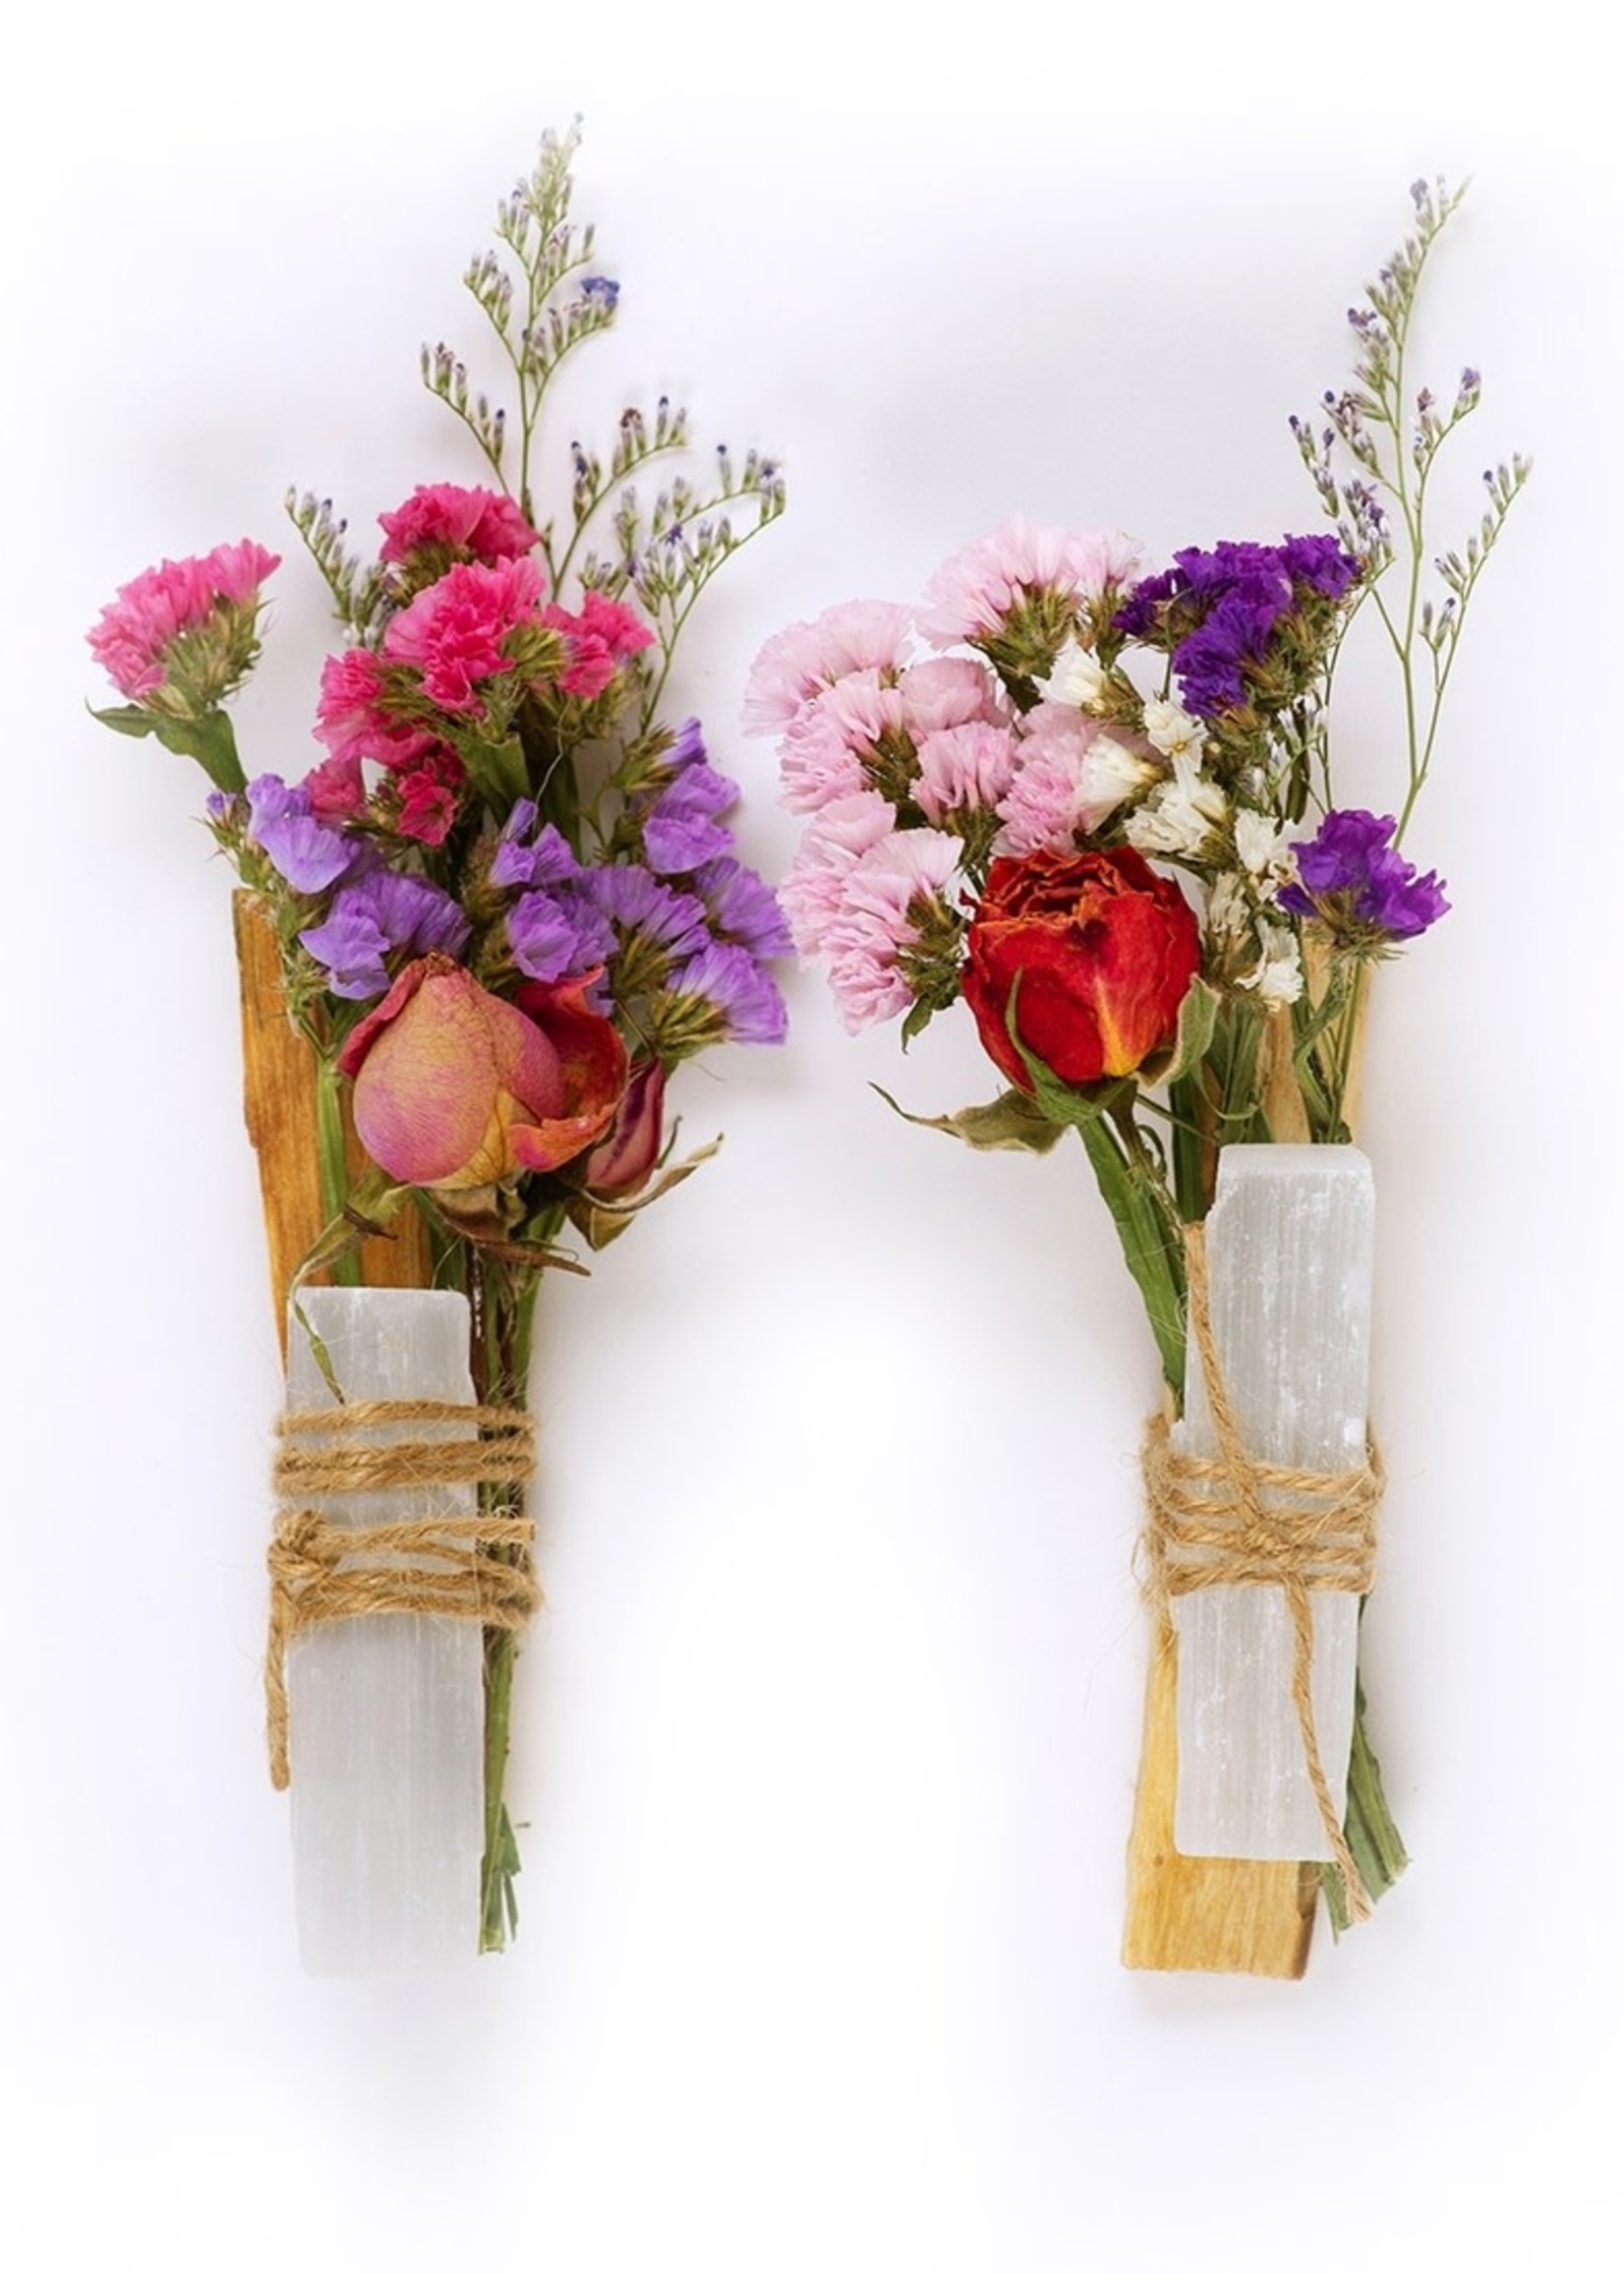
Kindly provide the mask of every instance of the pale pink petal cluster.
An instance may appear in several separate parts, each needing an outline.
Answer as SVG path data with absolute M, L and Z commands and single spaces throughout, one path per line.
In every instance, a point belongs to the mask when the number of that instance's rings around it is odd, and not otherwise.
M 1017 769 L 998 811 L 1005 825 L 999 841 L 999 850 L 1019 857 L 1040 850 L 1072 852 L 1080 840 L 1155 779 L 1155 768 L 1098 722 L 1066 706 L 1042 703 L 1023 719 Z
M 932 657 L 908 667 L 898 683 L 903 728 L 916 740 L 941 729 L 983 721 L 994 724 L 1008 724 L 1010 706 L 993 671 L 978 658 Z
M 908 828 L 880 839 L 855 860 L 845 877 L 841 905 L 823 933 L 823 949 L 830 986 L 842 1023 L 850 1033 L 907 1010 L 914 999 L 899 959 L 920 937 L 915 912 L 919 901 L 942 897 L 958 869 L 957 842 L 933 830 Z
M 421 672 L 426 694 L 440 708 L 458 714 L 478 708 L 484 682 L 508 669 L 507 640 L 520 625 L 538 622 L 546 593 L 543 575 L 538 563 L 526 558 L 494 564 L 458 563 L 389 621 L 381 650 L 387 661 L 410 664 Z
M 806 959 L 822 954 L 829 927 L 841 910 L 847 880 L 858 862 L 871 848 L 896 833 L 896 814 L 890 803 L 872 789 L 862 788 L 827 802 L 807 830 L 778 894 L 797 952 Z
M 996 632 L 1012 610 L 1027 595 L 1041 591 L 1085 602 L 1098 599 L 1109 586 L 1123 584 L 1137 571 L 1138 548 L 1121 532 L 1079 532 L 1037 526 L 1016 515 L 989 535 L 973 541 L 939 567 L 927 588 L 920 625 L 927 637 L 944 645 Z
M 205 555 L 163 561 L 121 586 L 87 638 L 94 656 L 120 692 L 138 702 L 159 690 L 168 675 L 170 647 L 183 635 L 203 632 L 218 617 L 223 647 L 240 640 L 245 627 L 240 619 L 259 609 L 261 585 L 279 564 L 279 557 L 247 539 L 218 547 Z
M 1011 791 L 1016 761 L 1015 735 L 1007 727 L 979 721 L 944 728 L 926 735 L 918 745 L 919 773 L 912 794 L 929 821 L 941 823 L 949 812 L 976 808 L 995 809 Z
M 896 604 L 868 601 L 838 604 L 814 619 L 793 624 L 769 639 L 758 654 L 747 680 L 740 721 L 746 733 L 778 733 L 788 728 L 805 702 L 849 673 L 873 670 L 895 673 L 900 669 L 912 632 L 912 611 Z
M 814 812 L 833 799 L 866 787 L 864 761 L 883 737 L 902 732 L 902 703 L 899 687 L 889 683 L 877 668 L 849 673 L 802 705 L 780 743 L 783 801 L 790 811 Z

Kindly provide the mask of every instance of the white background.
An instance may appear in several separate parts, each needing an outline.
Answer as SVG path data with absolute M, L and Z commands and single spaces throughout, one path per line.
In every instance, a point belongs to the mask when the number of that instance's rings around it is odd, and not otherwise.
M 167 0 L 92 41 L 75 14 L 18 70 L 5 162 L 6 1296 L 9 1330 L 0 1923 L 11 2109 L 0 2223 L 20 2268 L 546 2268 L 549 2274 L 1068 2274 L 1072 2271 L 1600 2265 L 1618 2108 L 1616 1484 L 1597 1407 L 1616 1396 L 1619 178 L 1612 92 L 1565 2 L 1532 11 L 1503 47 L 1463 11 L 1231 9 L 937 11 L 909 34 L 875 6 L 741 19 L 721 8 L 193 11 Z M 766 635 L 847 596 L 916 597 L 937 560 L 1004 516 L 1133 528 L 1152 550 L 1315 525 L 1284 420 L 1345 371 L 1345 305 L 1404 226 L 1416 172 L 1477 178 L 1439 256 L 1421 361 L 1444 393 L 1469 360 L 1487 379 L 1463 471 L 1524 446 L 1539 463 L 1481 594 L 1414 849 L 1448 876 L 1457 911 L 1380 983 L 1366 1092 L 1382 1208 L 1377 1401 L 1393 1486 L 1366 1654 L 1376 1734 L 1415 1867 L 1367 1930 L 1315 1950 L 1301 1985 L 1125 1973 L 1116 1959 L 1145 1643 L 1131 1577 L 1135 1438 L 1154 1361 L 1080 1155 L 981 1159 L 891 1118 L 870 1080 L 932 1112 L 991 1094 L 990 1070 L 951 1020 L 901 1061 L 892 1031 L 850 1042 L 813 980 L 792 980 L 792 1043 L 685 1077 L 686 1129 L 726 1148 L 582 1282 L 548 1288 L 538 1372 L 546 1609 L 524 1658 L 514 1795 L 528 1826 L 518 1947 L 452 1979 L 343 1985 L 304 1980 L 292 1947 L 285 1812 L 263 1776 L 259 1686 L 267 1426 L 279 1392 L 253 1167 L 240 1123 L 227 877 L 195 823 L 202 778 L 88 722 L 85 626 L 142 565 L 249 534 L 283 551 L 268 660 L 238 720 L 250 767 L 301 771 L 325 631 L 318 583 L 279 515 L 289 482 L 334 494 L 360 533 L 421 479 L 479 479 L 460 432 L 417 387 L 419 341 L 479 337 L 457 277 L 545 125 L 586 113 L 579 200 L 624 291 L 619 331 L 580 365 L 582 431 L 635 388 L 689 400 L 700 435 L 784 454 L 791 507 L 697 618 L 681 692 L 749 787 L 745 847 L 774 876 L 794 847 L 766 748 L 733 731 L 744 672 Z M 1398 761 L 1372 653 L 1348 681 L 1343 795 L 1382 806 Z

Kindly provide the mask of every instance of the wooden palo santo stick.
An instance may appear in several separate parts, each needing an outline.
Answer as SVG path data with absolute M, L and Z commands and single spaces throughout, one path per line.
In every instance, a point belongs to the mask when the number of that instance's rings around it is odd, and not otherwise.
M 316 1055 L 286 1015 L 274 930 L 260 896 L 241 888 L 233 895 L 233 924 L 238 961 L 243 1048 L 245 1119 L 259 1164 L 273 1307 L 285 1360 L 288 1291 L 297 1268 L 325 1227 L 318 1155 Z M 388 1236 L 366 1240 L 358 1251 L 363 1285 L 425 1288 L 432 1283 L 432 1260 L 424 1221 L 415 1208 L 402 1211 Z M 366 1159 L 345 1115 L 351 1173 L 358 1174 Z M 312 1273 L 311 1284 L 330 1284 L 330 1272 Z

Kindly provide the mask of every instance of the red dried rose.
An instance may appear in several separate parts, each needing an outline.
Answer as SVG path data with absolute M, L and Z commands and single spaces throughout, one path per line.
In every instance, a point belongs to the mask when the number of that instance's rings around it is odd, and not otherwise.
M 1041 852 L 995 860 L 968 932 L 962 989 L 986 1050 L 1014 1083 L 1029 1091 L 1034 1084 L 1011 1038 L 1007 1022 L 1011 994 L 1018 979 L 1016 1022 L 1022 1046 L 1063 1081 L 1074 1085 L 1131 1074 L 1174 1039 L 1181 1005 L 1200 963 L 1198 920 L 1176 884 L 1156 874 L 1137 851 L 1069 853 Z

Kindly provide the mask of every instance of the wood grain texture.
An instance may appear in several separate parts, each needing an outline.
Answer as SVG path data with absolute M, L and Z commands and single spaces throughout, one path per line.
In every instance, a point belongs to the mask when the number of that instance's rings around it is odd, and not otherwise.
M 272 1301 L 285 1359 L 287 1292 L 300 1263 L 324 1228 L 317 1146 L 316 1060 L 312 1049 L 286 1017 L 274 932 L 260 897 L 241 889 L 233 897 L 233 920 L 239 971 L 246 1123 L 259 1164 Z M 366 1240 L 359 1252 L 363 1284 L 374 1286 L 428 1287 L 433 1264 L 422 1217 L 413 1209 L 402 1212 L 389 1237 Z M 352 1130 L 347 1130 L 352 1174 L 366 1159 Z M 312 1284 L 330 1284 L 330 1273 L 314 1273 Z

